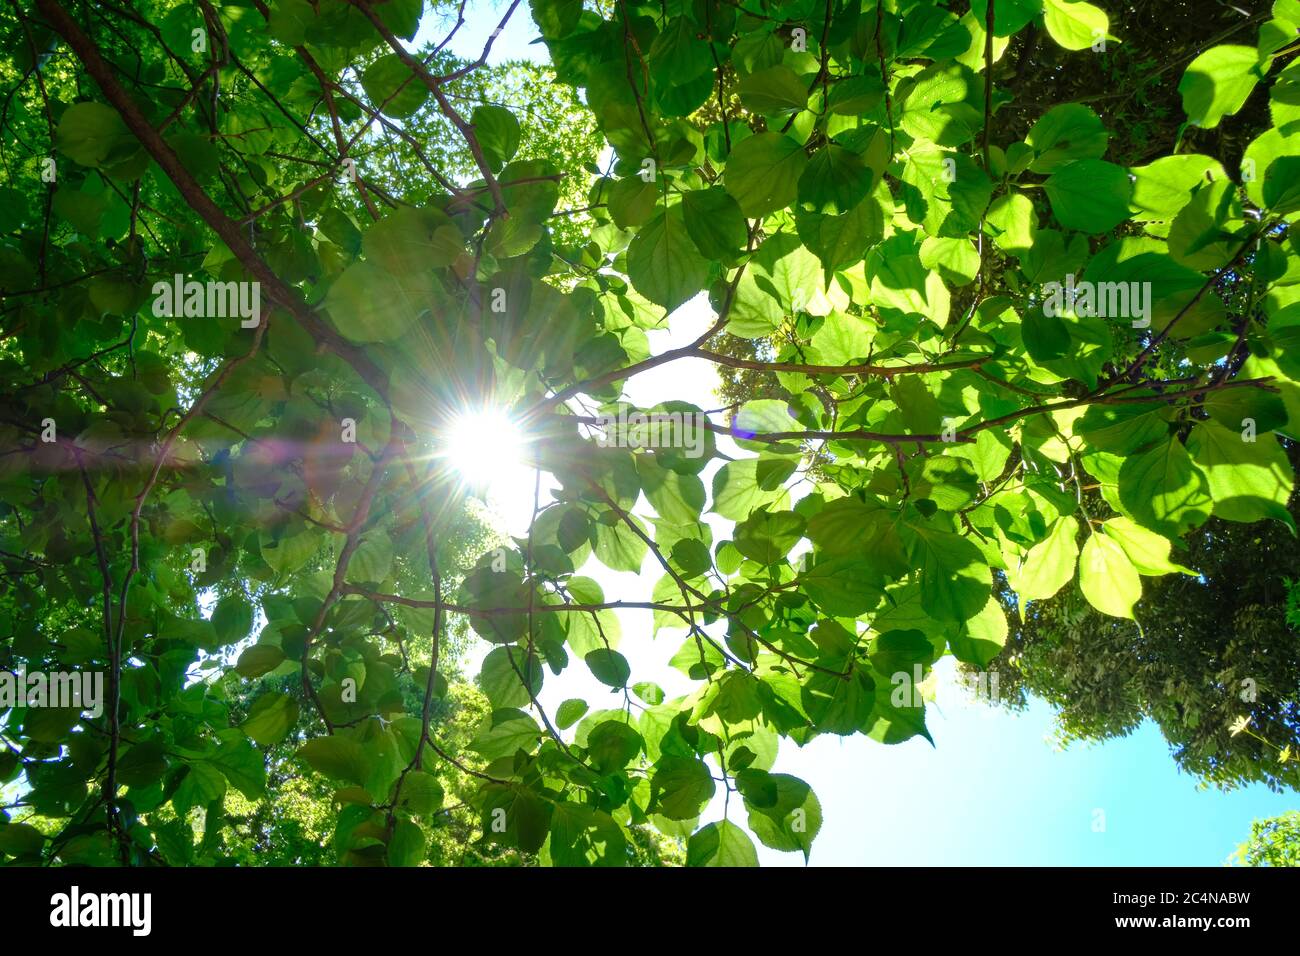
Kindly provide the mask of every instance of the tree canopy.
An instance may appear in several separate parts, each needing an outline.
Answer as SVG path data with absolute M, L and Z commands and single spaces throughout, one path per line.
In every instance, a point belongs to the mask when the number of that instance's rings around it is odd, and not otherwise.
M 1282 0 L 1173 62 L 1179 116 L 1155 115 L 1143 131 L 1106 123 L 1099 99 L 1032 70 L 1093 75 L 1114 56 L 1143 96 L 1146 66 L 1120 53 L 1129 39 L 1121 5 L 1063 0 L 512 0 L 499 21 L 531 15 L 551 64 L 489 66 L 495 31 L 477 59 L 451 55 L 448 40 L 478 10 L 405 0 L 13 0 L 0 10 L 4 235 L 0 243 L 0 664 L 33 672 L 96 668 L 107 675 L 104 713 L 21 704 L 0 713 L 1 856 L 18 863 L 94 864 L 515 862 L 614 865 L 678 860 L 694 865 L 755 864 L 756 843 L 808 857 L 822 814 L 809 783 L 779 771 L 778 744 L 860 734 L 886 745 L 927 736 L 922 679 L 943 655 L 985 669 L 1008 642 L 1009 622 L 1067 594 L 1125 633 L 1153 627 L 1141 600 L 1187 571 L 1187 541 L 1222 523 L 1274 522 L 1293 536 L 1291 440 L 1300 435 L 1300 89 L 1298 0 Z M 484 531 L 438 445 L 454 416 L 477 407 L 506 409 L 557 492 L 536 498 L 528 534 L 502 541 Z M 667 395 L 656 408 L 630 408 L 625 383 L 686 358 L 744 374 L 762 393 L 709 413 Z M 639 612 L 694 690 L 676 698 L 632 671 L 615 612 Z M 648 336 L 686 302 L 706 302 L 713 321 L 693 343 L 651 355 Z M 578 667 L 618 694 L 616 707 L 544 700 L 546 681 Z M 604 593 L 586 563 L 656 578 L 651 601 Z M 646 439 L 644 414 L 700 424 L 700 444 Z M 492 645 L 471 689 L 458 670 L 471 635 Z

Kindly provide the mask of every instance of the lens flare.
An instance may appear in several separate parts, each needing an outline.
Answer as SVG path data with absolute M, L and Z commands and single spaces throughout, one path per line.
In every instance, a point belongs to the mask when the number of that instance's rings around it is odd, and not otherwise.
M 452 418 L 446 428 L 442 456 L 472 490 L 484 492 L 517 482 L 520 473 L 528 470 L 524 457 L 524 437 L 520 429 L 503 410 L 490 408 L 461 413 Z

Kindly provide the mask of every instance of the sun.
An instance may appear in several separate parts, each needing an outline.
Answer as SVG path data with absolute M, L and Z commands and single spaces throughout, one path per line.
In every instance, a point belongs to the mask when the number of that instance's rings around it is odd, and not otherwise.
M 495 407 L 457 413 L 450 420 L 445 431 L 441 455 L 471 489 L 484 494 L 517 483 L 522 472 L 532 473 L 525 460 L 525 438 L 520 428 L 504 410 Z

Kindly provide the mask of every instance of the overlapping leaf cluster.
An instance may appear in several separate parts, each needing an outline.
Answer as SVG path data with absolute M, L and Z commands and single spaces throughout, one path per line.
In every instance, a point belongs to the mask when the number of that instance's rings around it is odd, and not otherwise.
M 685 838 L 690 864 L 754 863 L 755 844 L 808 854 L 822 815 L 808 783 L 776 771 L 778 741 L 861 733 L 887 744 L 926 734 L 923 688 L 911 686 L 945 653 L 982 668 L 1008 633 L 995 585 L 1033 602 L 1074 586 L 1102 613 L 1141 620 L 1142 577 L 1179 573 L 1179 537 L 1209 519 L 1287 521 L 1293 474 L 1280 445 L 1300 421 L 1300 258 L 1291 224 L 1300 208 L 1295 0 L 1279 0 L 1255 47 L 1217 45 L 1192 61 L 1179 84 L 1188 124 L 1211 128 L 1254 96 L 1268 96 L 1273 124 L 1232 160 L 1175 152 L 1130 170 L 1107 160 L 1108 130 L 1087 104 L 1047 108 L 1022 142 L 998 141 L 995 63 L 1031 24 L 1078 58 L 1122 40 L 1122 28 L 1090 2 L 1006 0 L 947 5 L 925 0 L 688 0 L 651 4 L 532 0 L 558 82 L 576 88 L 613 157 L 606 171 L 519 152 L 529 133 L 511 109 L 484 103 L 463 115 L 455 84 L 474 71 L 409 47 L 424 7 L 418 0 L 106 5 L 94 18 L 45 0 L 8 21 L 17 45 L 9 70 L 33 137 L 48 135 L 60 164 L 57 185 L 41 182 L 38 150 L 9 174 L 13 231 L 0 249 L 4 311 L 4 549 L 8 654 L 30 666 L 97 661 L 109 669 L 115 705 L 103 721 L 33 709 L 6 718 L 4 773 L 25 775 L 27 803 L 55 827 L 0 826 L 0 850 L 21 859 L 122 862 L 165 858 L 192 807 L 218 812 L 227 787 L 260 794 L 265 748 L 302 738 L 298 760 L 338 784 L 334 845 L 346 862 L 418 863 L 445 803 L 439 772 L 455 767 L 482 837 L 561 864 L 626 863 L 636 827 Z M 487 402 L 510 405 L 561 491 L 539 505 L 529 534 L 461 569 L 446 548 L 462 509 L 431 439 L 459 407 Z M 765 374 L 777 394 L 710 417 L 704 456 L 597 441 L 590 426 L 636 374 L 688 357 Z M 478 678 L 493 710 L 463 752 L 440 744 L 434 716 L 448 695 L 438 650 L 457 619 L 494 645 Z M 267 308 L 258 327 L 154 315 L 150 287 L 173 274 L 259 282 Z M 619 652 L 619 607 L 642 610 L 696 690 L 670 700 Z M 1048 283 L 1141 283 L 1150 318 L 1045 308 Z M 239 658 L 238 677 L 265 683 L 235 726 L 226 680 L 187 679 L 200 650 L 219 651 L 246 637 L 260 609 L 267 623 Z M 405 178 L 368 151 L 423 150 L 423 110 L 478 177 L 470 183 L 432 162 Z M 717 319 L 695 343 L 651 357 L 646 333 L 702 292 Z M 570 700 L 550 714 L 537 695 L 564 668 L 583 668 L 623 696 L 616 710 Z M 622 600 L 579 571 L 590 557 L 610 569 L 659 575 L 651 600 Z M 761 341 L 757 359 L 735 359 L 725 336 Z M 720 461 L 714 436 L 726 434 L 745 455 Z M 723 820 L 700 816 L 717 792 L 728 796 Z M 556 208 L 581 182 L 589 209 Z M 190 50 L 196 27 L 213 37 L 206 53 Z M 583 215 L 579 242 L 555 226 Z M 210 554 L 204 573 L 190 570 L 191 548 Z M 344 417 L 357 424 L 355 446 L 339 439 Z M 1106 510 L 1086 506 L 1084 488 L 1099 488 Z M 671 399 L 654 412 L 699 412 Z

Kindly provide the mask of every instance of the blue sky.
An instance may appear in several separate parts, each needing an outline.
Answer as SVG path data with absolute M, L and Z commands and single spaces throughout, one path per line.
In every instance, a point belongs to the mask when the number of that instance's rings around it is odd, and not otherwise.
M 864 738 L 822 737 L 801 750 L 785 741 L 773 769 L 798 776 L 810 783 L 822 803 L 824 823 L 812 850 L 812 865 L 1220 865 L 1248 833 L 1251 820 L 1300 806 L 1295 794 L 1276 795 L 1259 786 L 1227 793 L 1199 789 L 1194 778 L 1179 772 L 1158 729 L 1149 722 L 1128 738 L 1059 751 L 1051 741 L 1052 713 L 1037 701 L 1025 713 L 1011 714 L 972 701 L 951 680 L 950 661 L 942 664 L 936 701 L 926 712 L 935 747 L 918 738 L 892 748 Z M 622 651 L 632 662 L 635 679 L 659 680 L 670 695 L 687 691 L 690 683 L 665 664 L 680 642 L 680 634 L 651 636 L 648 615 L 622 614 Z M 709 407 L 713 373 L 706 363 L 695 360 L 662 367 L 628 382 L 628 397 L 645 407 L 670 397 Z M 491 495 L 503 527 L 521 534 L 532 506 L 532 473 L 506 474 Z M 540 698 L 549 711 L 567 697 L 583 697 L 595 707 L 617 705 L 609 691 L 576 666 L 557 679 L 549 678 Z M 501 3 L 471 3 L 451 48 L 464 57 L 477 58 L 505 8 Z M 510 58 L 546 59 L 524 2 L 492 49 L 491 63 Z M 615 573 L 592 563 L 581 570 L 600 581 L 607 594 L 630 599 L 646 598 L 658 575 L 649 560 L 643 576 Z M 656 353 L 690 340 L 712 317 L 699 298 L 674 314 L 671 331 L 650 335 Z M 802 865 L 802 857 L 758 846 L 763 865 Z M 441 39 L 447 28 L 428 17 L 416 42 Z M 719 798 L 703 816 L 705 822 L 722 817 Z M 725 521 L 714 525 L 725 536 Z

